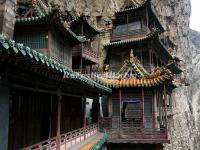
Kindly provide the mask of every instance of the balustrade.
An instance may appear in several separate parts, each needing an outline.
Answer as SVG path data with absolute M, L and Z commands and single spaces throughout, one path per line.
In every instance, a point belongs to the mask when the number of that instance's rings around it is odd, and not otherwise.
M 92 124 L 94 125 L 87 126 L 86 128 L 82 128 L 69 132 L 66 133 L 61 135 L 61 140 L 58 146 L 57 141 L 57 137 L 52 138 L 44 141 L 22 149 L 23 150 L 56 150 L 59 146 L 60 148 L 60 150 L 64 150 L 72 148 L 74 145 L 79 143 L 85 140 L 91 136 L 97 133 L 98 129 L 98 125 L 96 124 Z
M 167 133 L 166 128 L 146 128 L 142 127 L 142 125 L 135 126 L 127 122 L 121 121 L 123 122 L 116 122 L 116 121 L 113 123 L 113 118 L 102 118 L 100 122 L 100 131 L 108 133 L 109 137 L 112 139 L 120 139 L 137 140 L 142 140 L 140 139 L 147 140 L 167 140 Z M 115 124 L 118 123 L 118 125 L 112 125 Z M 115 118 L 114 120 L 116 120 L 116 117 Z M 116 128 L 117 127 L 119 128 Z
M 94 62 L 98 62 L 98 52 L 97 52 L 92 48 L 91 43 L 87 43 L 82 45 L 81 44 L 74 47 L 72 53 L 73 56 L 81 56 L 81 51 L 82 53 L 82 57 L 86 59 L 90 60 Z
M 123 25 L 123 30 L 117 30 L 115 29 L 112 34 L 111 37 L 111 41 L 125 40 L 126 39 L 139 37 L 145 35 L 149 30 L 148 28 L 144 26 L 145 27 L 134 29 L 132 27 L 128 27 L 132 25 Z

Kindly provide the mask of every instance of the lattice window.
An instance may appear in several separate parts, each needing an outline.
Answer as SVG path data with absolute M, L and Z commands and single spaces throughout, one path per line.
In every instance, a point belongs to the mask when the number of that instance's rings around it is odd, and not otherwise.
M 40 49 L 47 48 L 47 41 L 48 41 L 47 37 L 47 33 L 44 31 L 37 32 L 23 31 L 24 32 L 20 32 L 16 34 L 15 34 L 14 38 L 16 42 L 21 43 L 22 43 L 26 46 L 28 46 L 32 48 L 33 49 Z

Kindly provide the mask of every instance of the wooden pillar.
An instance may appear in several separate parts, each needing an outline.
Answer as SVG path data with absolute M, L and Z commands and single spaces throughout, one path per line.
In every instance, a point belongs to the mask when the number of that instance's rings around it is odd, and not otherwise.
M 119 137 L 121 137 L 121 129 L 122 115 L 122 110 L 121 112 L 122 108 L 122 92 L 120 87 L 119 92 L 119 100 L 120 108 L 119 106 L 120 110 L 119 111 L 120 115 L 119 122 L 119 126 L 120 132 L 119 133 Z
M 58 97 L 57 113 L 57 129 L 56 133 L 57 139 L 57 150 L 60 150 L 60 144 L 61 138 L 60 134 L 61 120 L 61 101 L 62 97 L 60 94 Z
M 142 128 L 144 128 L 144 88 L 142 88 L 142 107 L 141 105 L 142 109 Z
M 151 58 L 152 50 L 150 48 L 149 53 L 149 58 L 150 70 L 151 72 L 152 60 L 152 56 Z
M 52 36 L 50 30 L 51 29 L 49 23 L 47 28 L 48 30 L 48 40 L 47 49 L 48 49 L 47 53 L 47 57 L 49 57 L 49 58 L 55 54 L 52 54 L 53 50 L 52 52 Z
M 90 73 L 90 79 L 92 76 L 91 77 L 92 73 L 92 64 L 90 64 L 90 70 L 89 75 Z
M 158 90 L 154 89 L 153 103 L 153 128 L 157 128 L 156 124 L 157 114 L 157 91 Z
M 81 50 L 80 63 L 80 71 L 82 74 L 83 64 L 83 43 L 81 43 Z M 83 37 L 84 31 L 83 26 L 83 22 L 82 21 L 81 28 L 81 34 Z
M 82 96 L 82 102 L 83 116 L 83 121 L 84 135 L 84 141 L 86 138 L 85 130 L 86 128 L 86 97 L 84 96 Z
M 108 98 L 108 117 L 112 117 L 112 97 L 111 94 Z
M 148 12 L 148 7 L 146 7 L 146 18 L 147 28 L 149 31 L 148 25 L 149 27 L 149 23 Z
M 129 20 L 128 16 L 129 18 L 128 14 L 129 13 L 126 14 L 127 20 L 127 34 L 129 33 L 128 22 L 129 24 Z M 129 35 L 128 36 L 129 38 Z
M 165 126 L 167 139 L 168 139 L 168 135 L 167 130 L 168 132 L 167 118 L 167 98 L 166 87 L 166 83 L 164 83 L 164 98 L 165 112 Z

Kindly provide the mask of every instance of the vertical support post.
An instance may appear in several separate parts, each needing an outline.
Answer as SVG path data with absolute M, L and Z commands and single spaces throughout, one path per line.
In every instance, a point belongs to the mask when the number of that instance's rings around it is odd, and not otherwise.
M 151 72 L 152 60 L 152 56 L 151 58 L 152 52 L 151 48 L 150 50 L 149 48 L 149 58 L 150 70 Z
M 128 16 L 129 18 L 128 14 L 128 12 L 126 15 L 127 19 L 127 33 L 129 38 L 129 31 L 128 30 L 129 30 L 128 26 L 129 20 Z
M 149 26 L 148 28 L 149 24 L 148 11 L 148 7 L 146 5 L 146 20 L 147 26 L 147 30 L 149 30 Z
M 50 97 L 50 110 L 49 123 L 50 124 L 49 129 L 49 138 L 51 138 L 52 132 L 52 109 L 53 105 L 52 94 Z
M 142 88 L 142 107 L 141 105 L 142 109 L 142 128 L 144 128 L 144 88 Z
M 119 125 L 119 137 L 121 137 L 121 129 L 122 115 L 122 111 L 121 113 L 122 107 L 122 92 L 120 87 L 119 90 L 119 101 L 120 107 L 119 114 L 120 112 Z
M 60 144 L 61 138 L 60 133 L 61 119 L 61 101 L 62 97 L 60 94 L 58 97 L 57 113 L 57 129 L 56 133 L 57 137 L 57 150 L 60 150 Z
M 85 135 L 86 125 L 86 97 L 84 96 L 82 96 L 82 103 L 83 107 L 82 105 L 83 111 L 83 121 L 84 135 L 84 141 L 86 138 L 86 133 Z
M 108 117 L 112 117 L 112 98 L 113 97 L 109 96 L 108 101 Z
M 52 49 L 53 51 L 52 47 L 52 43 L 53 41 L 52 40 L 52 36 L 50 30 L 50 25 L 48 25 L 48 45 L 47 49 L 48 47 L 47 55 L 49 58 L 54 55 Z
M 166 87 L 166 83 L 164 83 L 164 98 L 165 112 L 165 122 L 166 136 L 168 140 L 168 131 L 167 118 L 167 105 L 166 101 L 167 103 L 167 98 Z
M 156 123 L 157 109 L 157 91 L 158 90 L 154 89 L 154 94 L 153 98 L 154 96 L 153 103 L 153 128 L 156 128 Z
M 89 75 L 90 73 L 90 79 L 92 76 L 92 64 L 90 64 L 90 70 Z
M 83 55 L 83 43 L 81 43 L 81 50 L 80 63 L 80 71 L 82 74 L 83 62 L 82 63 L 83 59 L 82 61 Z M 83 22 L 82 21 L 81 28 L 81 34 L 83 37 L 84 31 L 83 26 Z

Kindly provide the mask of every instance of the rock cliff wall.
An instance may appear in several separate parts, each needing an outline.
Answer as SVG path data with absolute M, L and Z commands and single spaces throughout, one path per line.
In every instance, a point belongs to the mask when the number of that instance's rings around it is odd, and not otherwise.
M 196 150 L 200 149 L 198 146 L 198 132 L 200 129 L 200 118 L 199 114 L 200 96 L 200 50 L 195 47 L 190 40 L 188 35 L 189 31 L 189 23 L 190 11 L 191 7 L 190 4 L 190 0 L 152 0 L 152 4 L 155 8 L 159 16 L 160 21 L 164 26 L 167 31 L 165 34 L 168 34 L 173 42 L 177 45 L 178 49 L 173 53 L 181 59 L 181 66 L 184 71 L 182 76 L 186 77 L 186 82 L 190 84 L 190 86 L 185 86 L 184 84 L 179 88 L 175 90 L 173 94 L 174 100 L 174 108 L 173 116 L 169 118 L 169 128 L 170 126 L 169 137 L 172 143 L 164 145 L 166 150 Z M 118 10 L 123 4 L 124 0 L 57 0 L 57 2 L 62 4 L 61 7 L 62 11 L 68 10 L 72 14 L 76 16 L 82 14 L 89 15 L 94 24 L 101 28 L 106 28 L 107 33 L 101 36 L 101 44 L 105 43 L 109 41 L 109 31 L 112 26 L 111 19 L 113 19 L 115 10 Z M 100 61 L 102 65 L 106 55 L 106 51 L 103 49 L 103 45 L 101 45 L 101 54 Z

